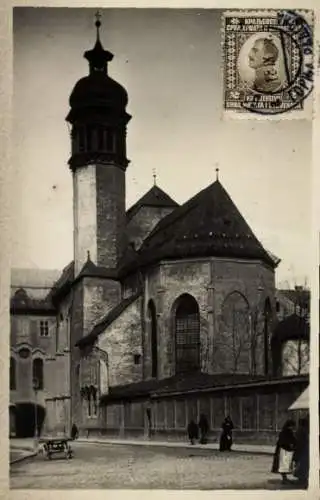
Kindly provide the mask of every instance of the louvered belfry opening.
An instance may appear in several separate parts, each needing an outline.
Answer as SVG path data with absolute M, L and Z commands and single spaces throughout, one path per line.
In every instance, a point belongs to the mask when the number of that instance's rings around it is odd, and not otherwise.
M 200 370 L 200 317 L 198 304 L 194 298 L 187 294 L 183 294 L 178 300 L 175 317 L 175 343 L 176 365 L 176 373 L 178 374 Z

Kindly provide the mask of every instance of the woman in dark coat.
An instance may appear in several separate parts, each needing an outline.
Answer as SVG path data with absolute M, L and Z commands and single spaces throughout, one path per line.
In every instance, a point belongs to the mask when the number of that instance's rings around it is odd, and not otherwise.
M 295 422 L 292 420 L 287 420 L 282 429 L 279 435 L 274 454 L 273 458 L 272 469 L 272 473 L 280 473 L 282 477 L 283 482 L 286 483 L 288 482 L 287 475 L 292 472 L 293 459 L 293 454 L 296 448 L 296 439 L 294 434 Z
M 222 432 L 220 440 L 220 451 L 231 451 L 231 447 L 233 442 L 232 439 L 232 431 L 234 427 L 231 419 L 228 415 L 223 422 L 222 425 Z
M 209 431 L 209 424 L 207 419 L 205 415 L 201 413 L 199 421 L 198 426 L 200 430 L 200 443 L 202 444 L 206 444 L 207 442 L 207 435 Z
M 299 420 L 298 427 L 296 435 L 296 448 L 293 456 L 293 460 L 295 464 L 295 469 L 294 473 L 295 477 L 297 477 L 300 484 L 305 487 L 308 487 L 309 465 L 309 422 L 308 418 L 303 418 Z
M 71 436 L 72 440 L 78 439 L 77 438 L 79 434 L 78 428 L 77 427 L 75 423 L 72 426 L 71 432 Z
M 194 420 L 191 420 L 189 424 L 188 425 L 188 436 L 191 444 L 194 445 L 196 439 L 198 439 L 198 426 Z

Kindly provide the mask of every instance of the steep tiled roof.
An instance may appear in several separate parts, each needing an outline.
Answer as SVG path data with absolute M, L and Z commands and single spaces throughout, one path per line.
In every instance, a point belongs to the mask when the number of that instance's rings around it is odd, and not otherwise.
M 100 322 L 96 324 L 92 331 L 87 335 L 79 340 L 75 345 L 77 347 L 84 348 L 85 346 L 92 345 L 98 339 L 99 335 L 123 313 L 126 308 L 134 302 L 142 295 L 140 291 L 135 294 L 123 300 L 108 313 Z
M 132 206 L 128 209 L 127 214 L 127 219 L 129 220 L 138 212 L 140 208 L 145 206 L 152 207 L 170 207 L 174 208 L 179 206 L 171 197 L 160 188 L 156 185 L 155 185 Z
M 10 309 L 11 313 L 16 314 L 41 314 L 43 315 L 50 314 L 48 315 L 55 314 L 55 309 L 50 297 L 48 295 L 44 298 L 40 299 L 32 297 L 28 294 L 27 290 L 23 288 L 19 288 L 11 298 L 10 303 Z
M 216 256 L 236 258 L 261 259 L 272 267 L 276 267 L 276 263 L 255 236 L 250 228 L 219 181 L 216 181 L 200 192 L 181 206 L 177 208 L 170 214 L 160 221 L 152 232 L 146 239 L 139 252 L 141 264 L 148 264 L 163 258 L 179 258 L 191 256 Z
M 71 261 L 63 270 L 60 276 L 56 282 L 54 283 L 52 291 L 50 294 L 53 300 L 67 287 L 70 286 L 74 279 L 75 272 L 74 261 Z
M 308 340 L 310 335 L 310 326 L 308 321 L 303 317 L 299 316 L 295 314 L 293 314 L 280 321 L 277 325 L 274 331 L 273 336 L 273 341 L 276 341 L 280 343 L 291 340 Z

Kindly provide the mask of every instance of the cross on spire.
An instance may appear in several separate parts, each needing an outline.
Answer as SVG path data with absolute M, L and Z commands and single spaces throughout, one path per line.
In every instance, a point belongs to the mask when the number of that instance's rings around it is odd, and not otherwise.
M 100 11 L 98 9 L 95 14 L 95 16 L 96 20 L 95 25 L 97 29 L 97 37 L 98 41 L 100 37 L 99 34 L 99 30 L 101 26 L 101 22 L 100 20 L 102 16 L 101 15 Z
M 156 180 L 157 178 L 156 171 L 157 170 L 153 169 L 153 176 L 154 182 L 154 186 L 156 186 Z

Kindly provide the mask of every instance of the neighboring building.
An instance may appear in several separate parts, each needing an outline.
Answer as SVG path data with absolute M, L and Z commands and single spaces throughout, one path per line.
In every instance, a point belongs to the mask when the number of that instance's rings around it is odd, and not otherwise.
M 10 351 L 10 434 L 30 435 L 31 431 L 27 423 L 29 419 L 33 422 L 36 403 L 38 407 L 39 425 L 43 421 L 46 399 L 51 396 L 50 381 L 46 368 L 48 359 L 56 353 L 56 312 L 51 301 L 47 297 L 54 283 L 59 275 L 59 271 L 49 271 L 33 269 L 13 269 L 11 275 L 11 299 L 10 310 L 11 314 Z M 37 392 L 34 391 L 33 384 L 34 377 L 38 382 Z
M 297 286 L 292 290 L 278 290 L 276 294 L 276 302 L 278 322 L 273 334 L 273 340 L 274 349 L 277 354 L 277 362 L 278 372 L 284 376 L 309 373 L 310 341 L 310 290 Z
M 307 321 L 309 321 L 310 309 L 310 290 L 304 287 L 296 285 L 294 289 L 278 289 L 276 292 L 276 306 L 278 322 L 293 314 L 306 318 Z
M 74 198 L 74 259 L 63 271 L 41 304 L 48 304 L 49 317 L 56 322 L 54 347 L 45 360 L 45 373 L 49 374 L 47 392 L 41 401 L 46 412 L 44 432 L 69 432 L 71 422 L 76 422 L 81 433 L 104 432 L 119 434 L 165 433 L 185 434 L 187 422 L 201 411 L 207 412 L 213 433 L 217 432 L 226 413 L 231 414 L 237 430 L 247 439 L 259 433 L 262 440 L 272 438 L 286 416 L 287 409 L 308 383 L 308 376 L 275 377 L 271 338 L 277 320 L 276 309 L 275 271 L 279 261 L 261 245 L 218 179 L 181 206 L 155 184 L 130 210 L 125 211 L 125 173 L 129 163 L 126 153 L 126 127 L 131 117 L 126 110 L 128 99 L 126 90 L 108 75 L 108 64 L 114 56 L 102 48 L 99 37 L 93 49 L 85 53 L 89 66 L 89 75 L 77 82 L 70 96 L 70 110 L 66 120 L 71 124 L 72 152 L 69 163 L 73 178 Z

